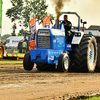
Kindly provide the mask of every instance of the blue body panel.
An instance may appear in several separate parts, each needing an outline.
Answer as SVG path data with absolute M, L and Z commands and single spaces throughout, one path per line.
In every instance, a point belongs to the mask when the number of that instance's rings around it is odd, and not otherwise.
M 63 24 L 59 24 L 59 29 L 63 31 L 61 32 L 65 32 L 65 28 L 64 28 Z M 55 29 L 55 25 L 51 28 L 54 29 Z
M 65 36 L 51 36 L 51 49 L 57 49 L 57 50 L 61 49 L 65 49 Z
M 31 62 L 34 63 L 34 62 L 37 63 L 44 63 L 53 64 L 58 63 L 58 61 L 59 55 L 63 53 L 63 50 L 58 50 L 46 49 L 48 50 L 44 49 L 32 49 L 30 53 L 31 55 Z

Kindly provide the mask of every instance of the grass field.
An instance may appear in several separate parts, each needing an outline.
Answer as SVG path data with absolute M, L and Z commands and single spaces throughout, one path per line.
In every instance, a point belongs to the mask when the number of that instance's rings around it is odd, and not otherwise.
M 0 64 L 22 64 L 24 62 L 22 61 L 0 61 Z
M 78 100 L 100 100 L 100 96 L 98 97 L 93 97 L 85 99 L 75 99 Z
M 23 53 L 14 53 L 14 57 L 24 57 L 25 54 Z M 11 57 L 12 57 L 12 53 L 8 53 L 8 56 Z

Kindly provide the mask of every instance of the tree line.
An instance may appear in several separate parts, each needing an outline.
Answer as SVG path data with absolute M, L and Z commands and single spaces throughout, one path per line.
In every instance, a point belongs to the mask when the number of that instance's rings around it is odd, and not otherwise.
M 40 24 L 42 23 L 44 18 L 49 15 L 50 15 L 50 21 L 54 20 L 54 16 L 51 14 L 47 13 L 48 4 L 47 6 L 46 1 L 47 0 L 11 0 L 12 7 L 9 9 L 7 9 L 6 16 L 10 18 L 11 19 L 11 23 L 12 22 L 18 21 L 20 27 L 21 26 L 22 26 L 26 28 L 30 27 L 29 22 L 30 21 L 32 16 L 36 16 L 36 21 Z

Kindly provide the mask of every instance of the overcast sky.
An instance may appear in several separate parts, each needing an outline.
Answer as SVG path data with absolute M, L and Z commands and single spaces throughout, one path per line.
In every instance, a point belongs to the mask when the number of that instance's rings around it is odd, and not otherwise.
M 87 21 L 87 23 L 86 27 L 89 27 L 91 25 L 100 25 L 100 15 L 99 17 L 100 13 L 100 0 L 69 0 L 72 2 L 67 2 L 62 10 L 63 11 L 69 12 L 67 11 L 77 12 L 83 20 Z M 11 5 L 10 0 L 3 0 L 3 13 L 2 17 L 3 15 L 2 26 L 2 35 L 10 33 L 9 34 L 12 32 L 12 28 L 11 30 L 13 24 L 9 18 L 7 18 L 5 14 L 8 8 L 11 8 Z M 51 0 L 47 0 L 47 4 L 49 5 L 47 12 L 48 10 L 48 13 L 51 13 L 55 15 L 54 5 L 49 1 Z M 77 22 L 77 18 L 74 16 L 69 16 L 69 20 L 71 21 L 73 25 L 78 25 L 76 24 Z M 22 28 L 17 25 L 17 29 L 16 33 Z M 42 26 L 37 26 L 37 28 L 41 27 Z

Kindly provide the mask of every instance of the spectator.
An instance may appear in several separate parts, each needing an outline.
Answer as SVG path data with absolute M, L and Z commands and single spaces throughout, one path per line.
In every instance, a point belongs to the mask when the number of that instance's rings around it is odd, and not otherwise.
M 27 47 L 26 39 L 22 44 L 22 53 L 26 53 Z
M 6 46 L 6 44 L 5 40 L 2 40 L 2 43 L 5 49 Z

